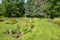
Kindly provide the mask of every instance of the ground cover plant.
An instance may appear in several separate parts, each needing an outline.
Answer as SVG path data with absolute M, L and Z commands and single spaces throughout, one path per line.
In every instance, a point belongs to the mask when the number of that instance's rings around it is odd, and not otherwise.
M 3 22 L 0 22 L 3 24 L 4 22 L 4 26 L 9 27 L 7 28 L 3 31 L 3 34 L 7 34 L 5 35 L 13 37 L 15 38 L 18 38 L 25 34 L 29 32 L 32 32 L 32 30 L 34 27 L 34 25 L 31 19 L 21 18 L 9 18 Z M 22 21 L 22 19 L 23 19 L 23 20 Z M 8 21 L 7 22 L 7 20 L 8 20 Z M 21 25 L 21 23 L 22 23 L 22 24 Z

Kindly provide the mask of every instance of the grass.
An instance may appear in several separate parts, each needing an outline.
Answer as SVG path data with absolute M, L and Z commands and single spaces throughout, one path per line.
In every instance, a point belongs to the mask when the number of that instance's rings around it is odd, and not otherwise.
M 60 40 L 60 27 L 52 23 L 47 22 L 43 19 L 39 20 L 40 21 L 36 20 L 37 18 L 33 20 L 35 22 L 33 23 L 35 26 L 31 33 L 30 32 L 26 34 L 19 38 L 14 38 L 10 36 L 4 35 L 3 32 L 7 30 L 5 29 L 11 28 L 15 29 L 16 28 L 16 24 L 20 24 L 18 25 L 23 26 L 28 23 L 28 25 L 31 24 L 29 21 L 30 18 L 17 18 L 15 19 L 19 22 L 15 24 L 8 24 L 8 25 L 4 23 L 6 22 L 0 22 L 0 40 Z

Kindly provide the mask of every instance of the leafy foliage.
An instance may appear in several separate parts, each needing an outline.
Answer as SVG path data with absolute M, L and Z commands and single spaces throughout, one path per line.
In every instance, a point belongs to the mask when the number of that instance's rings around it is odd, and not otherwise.
M 54 23 L 59 24 L 60 24 L 60 18 L 55 18 L 54 21 Z
M 16 1 L 18 0 L 2 0 L 2 4 L 0 4 L 1 8 L 0 6 L 0 15 L 2 15 L 8 17 L 18 17 L 23 15 L 24 13 L 24 0 L 18 1 L 20 0 Z
M 20 17 L 24 16 L 29 17 L 41 17 L 50 18 L 59 17 L 60 15 L 60 0 L 27 0 L 26 4 L 25 1 L 26 0 L 2 0 L 2 3 L 0 5 L 0 16 L 11 17 Z
M 45 10 L 48 15 L 50 15 L 50 18 L 57 17 L 59 17 L 60 15 L 60 0 L 48 0 L 45 7 L 46 10 Z

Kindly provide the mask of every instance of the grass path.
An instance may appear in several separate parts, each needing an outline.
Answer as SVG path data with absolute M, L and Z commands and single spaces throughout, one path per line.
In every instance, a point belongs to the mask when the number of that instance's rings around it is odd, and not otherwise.
M 29 34 L 32 36 L 28 37 L 30 35 L 26 36 L 26 38 L 22 38 L 21 40 L 60 40 L 60 27 L 56 26 L 58 25 L 53 24 L 43 21 L 39 21 L 35 23 L 36 29 L 36 30 L 33 34 Z

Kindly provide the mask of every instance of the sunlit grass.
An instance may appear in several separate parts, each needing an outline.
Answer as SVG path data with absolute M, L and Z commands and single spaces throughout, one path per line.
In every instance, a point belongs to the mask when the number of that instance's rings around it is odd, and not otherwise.
M 36 18 L 31 19 L 35 22 L 31 22 L 35 25 L 35 27 L 32 31 L 30 34 L 30 32 L 17 39 L 10 36 L 7 36 L 2 33 L 4 32 L 9 28 L 16 29 L 16 24 L 19 24 L 21 26 L 27 27 L 25 26 L 26 24 L 30 25 L 31 23 L 29 20 L 32 18 L 15 18 L 17 21 L 17 23 L 15 24 L 5 24 L 5 20 L 4 22 L 0 22 L 0 40 L 60 40 L 60 27 L 52 23 L 46 22 L 44 19 Z

